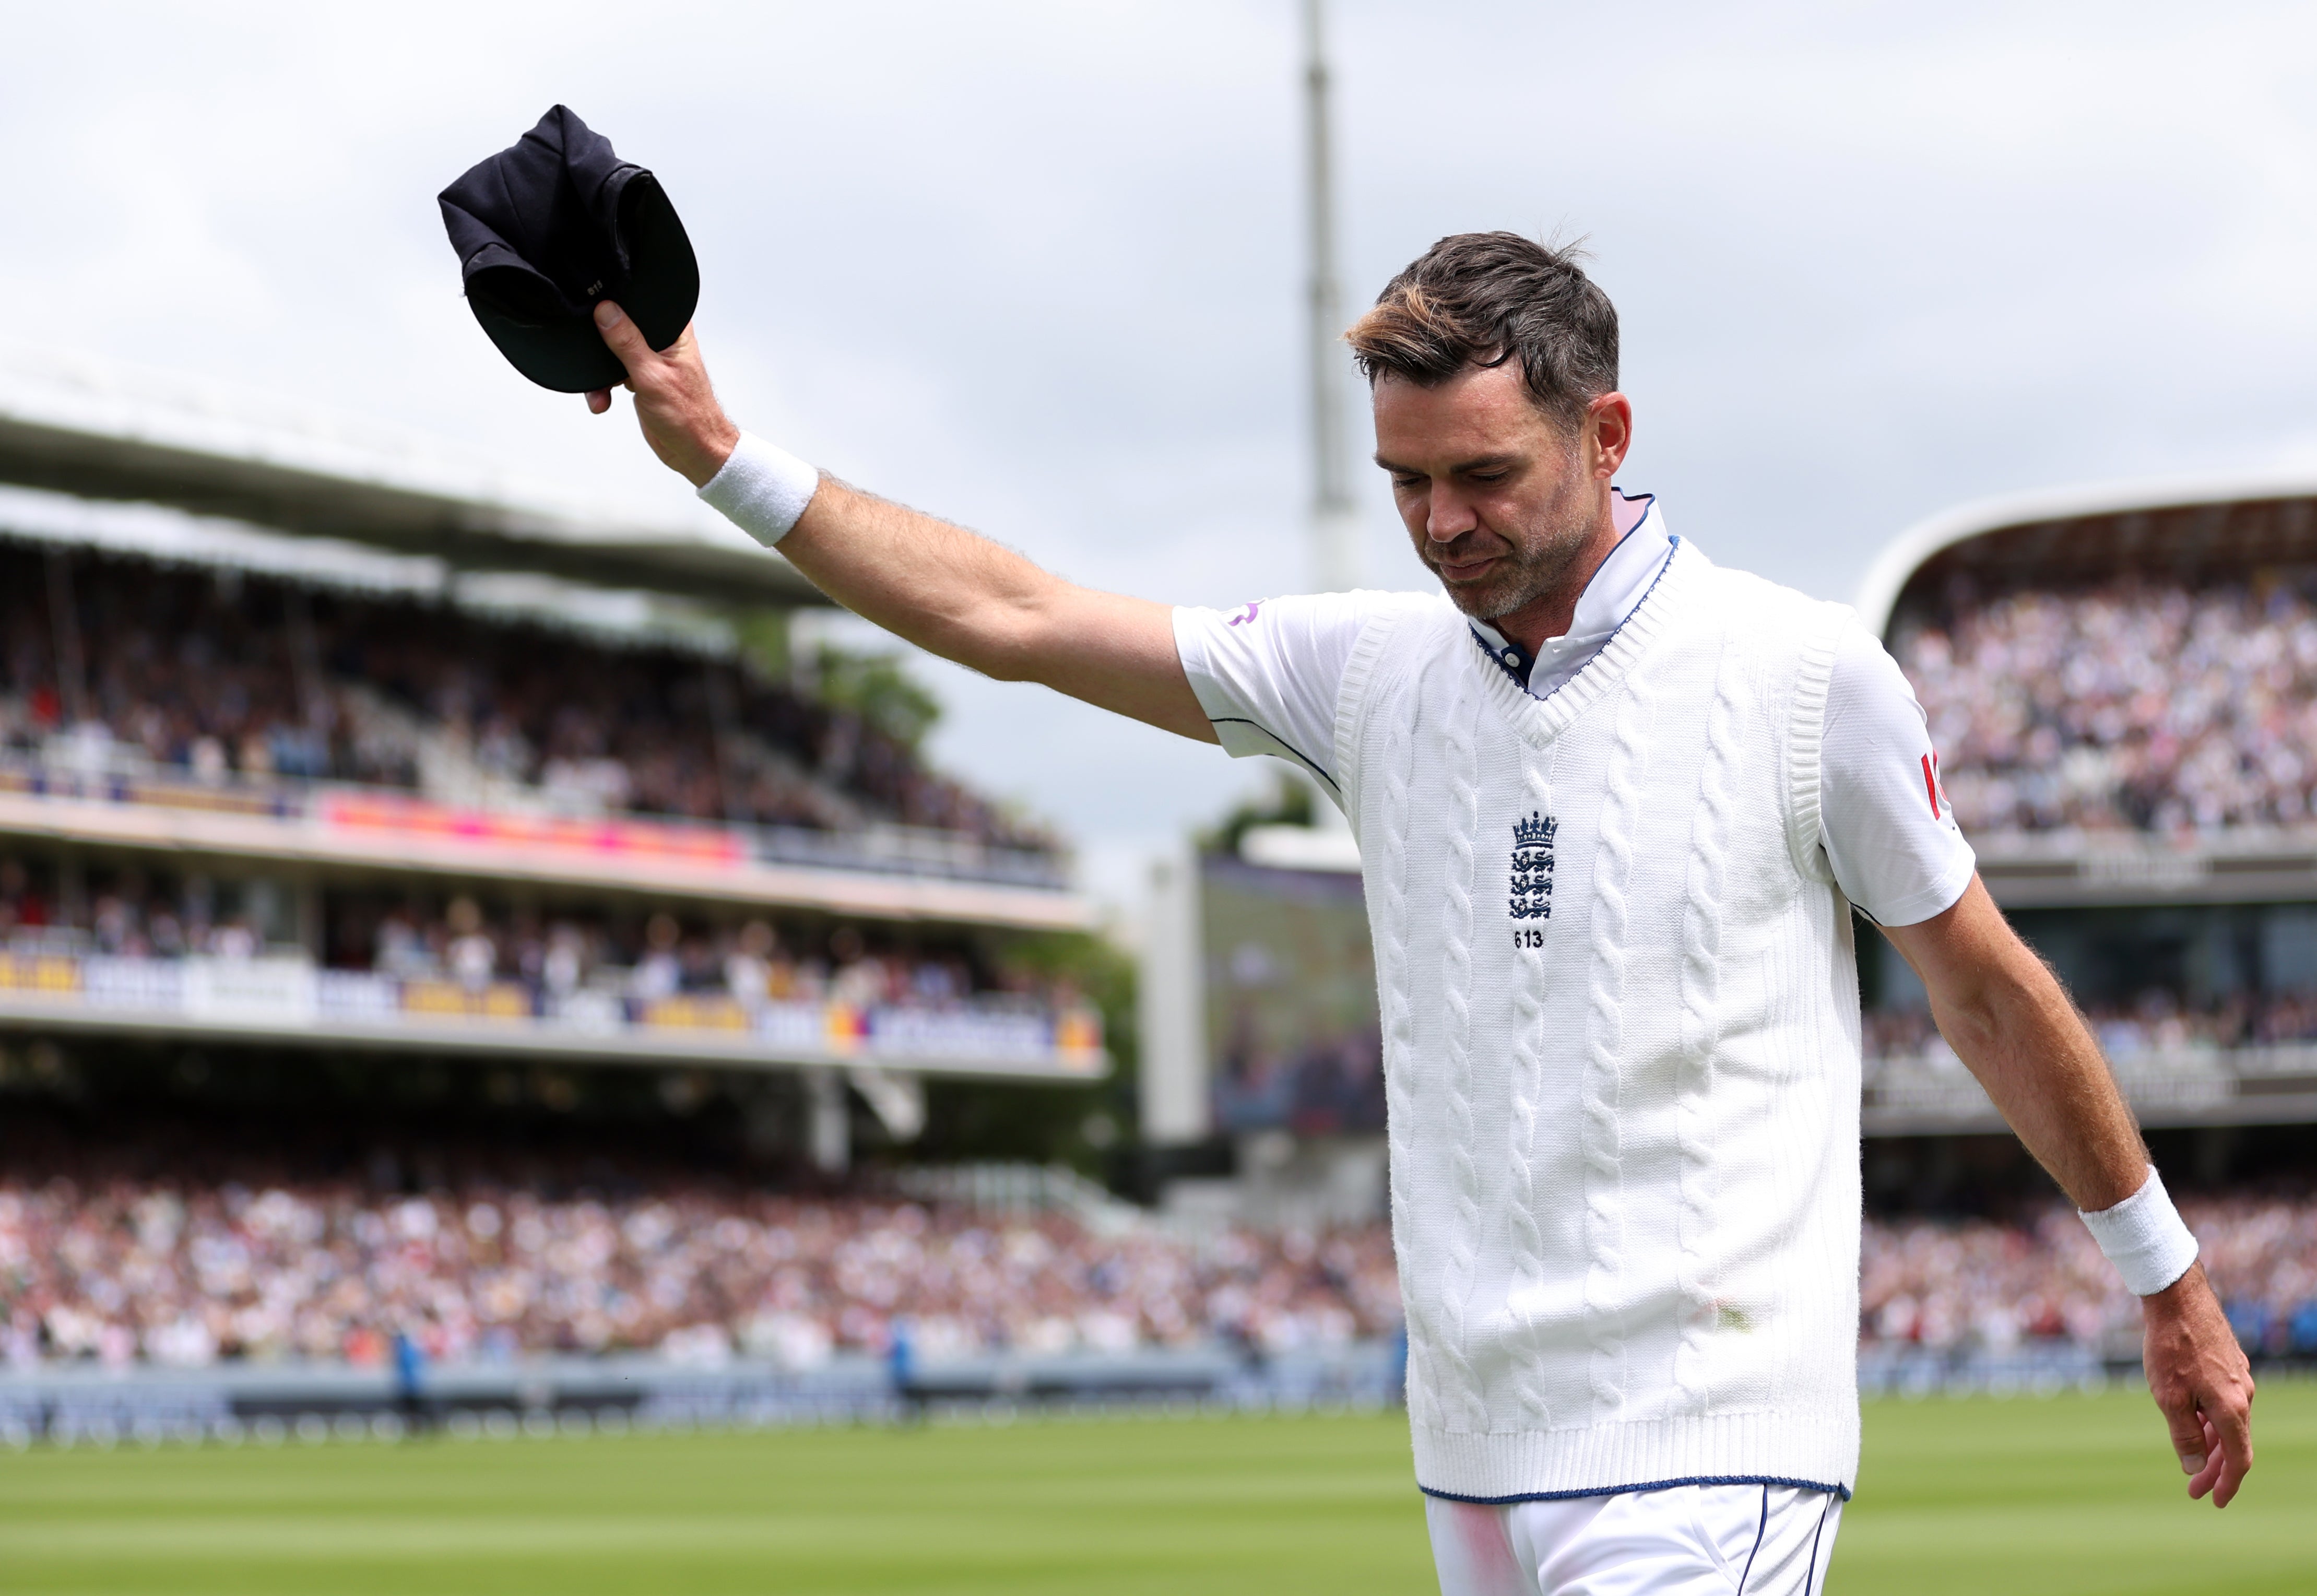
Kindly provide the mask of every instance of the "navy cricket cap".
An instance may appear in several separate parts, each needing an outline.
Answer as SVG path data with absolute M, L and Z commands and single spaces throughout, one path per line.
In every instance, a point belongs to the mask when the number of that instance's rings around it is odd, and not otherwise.
M 640 166 L 620 160 L 608 141 L 559 103 L 514 145 L 474 166 L 438 196 L 444 225 L 461 260 L 467 299 L 484 331 L 521 373 L 550 390 L 577 393 L 625 382 L 626 369 L 604 342 L 591 318 L 595 304 L 607 298 L 621 305 L 656 351 L 668 347 L 689 324 L 698 299 L 697 261 L 681 222 L 656 176 Z

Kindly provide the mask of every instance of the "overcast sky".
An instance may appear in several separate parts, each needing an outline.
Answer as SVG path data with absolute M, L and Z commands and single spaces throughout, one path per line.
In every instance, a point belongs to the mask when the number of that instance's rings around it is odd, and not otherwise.
M 433 195 L 561 100 L 664 179 L 702 257 L 701 337 L 727 404 L 744 423 L 857 481 L 981 528 L 1076 578 L 1173 601 L 1221 605 L 1307 585 L 1298 65 L 1293 3 L 690 5 L 8 6 L 0 135 L 16 153 L 0 267 L 8 338 L 193 372 L 443 435 L 476 453 L 662 516 L 686 513 L 686 487 L 649 460 L 624 410 L 602 421 L 515 377 L 468 317 Z M 1333 11 L 1347 306 L 1445 232 L 1496 228 L 1585 235 L 1622 320 L 1638 439 L 1624 483 L 1661 493 L 1670 525 L 1713 554 L 1822 596 L 1848 597 L 1875 549 L 1911 522 L 1964 498 L 2071 481 L 2317 463 L 2317 7 L 1948 4 L 1913 22 L 1861 4 L 1400 5 L 1341 1 Z M 1057 819 L 1082 844 L 1096 884 L 1123 898 L 1141 859 L 1257 783 L 1255 768 L 1043 695 L 931 668 L 951 712 L 935 743 L 941 763 Z M 1362 481 L 1371 585 L 1419 581 L 1378 480 Z

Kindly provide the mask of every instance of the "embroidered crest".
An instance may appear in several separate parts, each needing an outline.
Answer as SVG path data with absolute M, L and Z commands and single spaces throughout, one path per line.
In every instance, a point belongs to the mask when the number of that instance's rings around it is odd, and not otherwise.
M 1514 919 L 1546 919 L 1551 917 L 1558 820 L 1533 811 L 1530 816 L 1514 820 L 1514 843 L 1509 873 L 1509 913 Z

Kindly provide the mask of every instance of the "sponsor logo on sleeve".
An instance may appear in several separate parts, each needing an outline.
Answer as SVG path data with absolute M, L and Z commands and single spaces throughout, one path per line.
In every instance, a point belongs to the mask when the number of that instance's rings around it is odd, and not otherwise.
M 1244 605 L 1242 610 L 1230 618 L 1228 624 L 1234 627 L 1253 623 L 1258 618 L 1262 601 L 1250 601 Z
M 1937 751 L 1921 755 L 1920 767 L 1925 789 L 1931 813 L 1935 820 L 1952 821 L 1952 804 L 1946 794 Z

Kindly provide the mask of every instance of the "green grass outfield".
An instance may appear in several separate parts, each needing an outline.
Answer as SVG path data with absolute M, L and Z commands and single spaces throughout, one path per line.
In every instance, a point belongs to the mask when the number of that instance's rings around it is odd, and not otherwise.
M 58 1450 L 0 1455 L 0 1591 L 56 1592 L 516 1592 L 950 1596 L 953 1593 L 1417 1592 L 1433 1589 L 1401 1421 L 1391 1416 L 1037 1421 L 990 1427 L 602 1436 L 582 1439 Z M 1847 1514 L 1829 1587 L 1838 1592 L 2255 1593 L 2317 1592 L 2317 1384 L 2275 1382 L 2259 1401 L 2261 1464 L 2245 1497 L 2224 1515 L 2187 1502 L 2143 1395 L 1871 1403 L 1862 1493 Z

